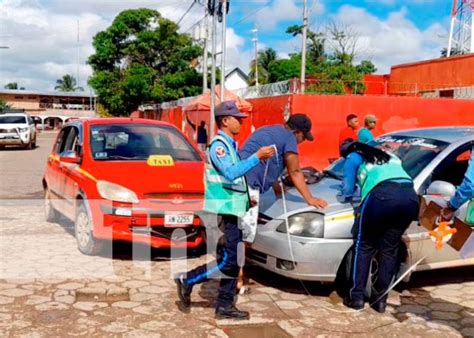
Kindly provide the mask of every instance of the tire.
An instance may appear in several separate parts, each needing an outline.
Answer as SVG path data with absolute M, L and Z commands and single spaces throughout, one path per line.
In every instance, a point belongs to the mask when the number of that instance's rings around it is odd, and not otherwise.
M 77 210 L 75 219 L 74 226 L 75 235 L 79 251 L 86 255 L 95 255 L 101 252 L 103 248 L 103 242 L 100 241 L 94 238 L 92 228 L 92 220 L 90 214 L 89 214 L 85 205 L 83 202 L 79 202 Z
M 33 148 L 33 142 L 31 139 L 30 141 L 25 147 L 25 149 L 30 150 L 34 149 Z
M 44 204 L 44 212 L 46 221 L 51 223 L 55 223 L 59 220 L 60 216 L 60 215 L 57 210 L 53 207 L 51 200 L 51 193 L 48 188 L 45 189 Z
M 36 138 L 36 136 L 32 143 L 32 148 L 30 149 L 35 149 L 36 147 L 36 140 L 37 142 Z
M 352 283 L 352 278 L 351 274 L 353 257 L 354 253 L 354 247 L 351 247 L 346 254 L 344 258 L 339 267 L 336 277 L 335 281 L 335 285 L 336 291 L 341 298 L 347 297 L 349 294 L 349 290 Z M 372 295 L 372 286 L 375 282 L 377 274 L 378 268 L 378 263 L 374 257 L 371 263 L 370 272 L 365 291 L 364 295 L 365 299 L 370 299 Z

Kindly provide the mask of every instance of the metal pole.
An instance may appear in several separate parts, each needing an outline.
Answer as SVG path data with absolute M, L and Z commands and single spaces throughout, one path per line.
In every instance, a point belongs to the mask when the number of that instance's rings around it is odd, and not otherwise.
M 455 21 L 456 19 L 454 15 L 451 20 L 450 30 L 448 43 L 447 56 L 448 57 L 452 56 L 451 55 L 451 51 L 453 42 L 454 27 Z
M 208 74 L 208 36 L 209 32 L 208 21 L 208 17 L 207 8 L 206 10 L 206 15 L 204 20 L 205 24 L 205 31 L 204 44 L 203 65 L 203 94 L 208 88 L 207 78 Z
M 223 13 L 222 22 L 222 46 L 221 67 L 221 84 L 220 82 L 221 90 L 221 95 L 220 93 L 221 102 L 225 101 L 225 79 L 226 73 L 225 75 L 226 57 L 226 30 L 227 4 L 227 0 L 220 0 L 224 2 L 223 3 L 222 9 Z
M 474 1 L 471 5 L 471 40 L 470 49 L 470 53 L 474 53 Z
M 255 28 L 251 31 L 255 34 L 255 37 L 251 40 L 254 42 L 255 54 L 255 84 L 258 88 L 259 84 L 258 77 L 258 38 L 257 34 L 258 30 L 259 29 Z
M 210 122 L 210 129 L 209 134 L 211 138 L 214 136 L 215 130 L 215 104 L 216 106 L 215 98 L 216 94 L 215 90 L 216 84 L 216 33 L 217 21 L 215 13 L 215 9 L 212 18 L 212 33 L 211 37 L 212 39 L 212 52 L 211 85 L 211 89 L 210 93 L 211 97 Z
M 300 81 L 301 83 L 301 93 L 304 94 L 305 90 L 305 82 L 306 74 L 305 76 L 306 60 L 306 42 L 307 38 L 308 18 L 308 13 L 307 0 L 304 0 L 303 22 L 302 39 L 302 44 L 301 75 Z

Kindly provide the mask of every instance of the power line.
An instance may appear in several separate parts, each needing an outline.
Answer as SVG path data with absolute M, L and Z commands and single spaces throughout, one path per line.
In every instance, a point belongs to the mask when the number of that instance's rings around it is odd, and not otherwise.
M 177 25 L 179 25 L 184 18 L 189 12 L 197 2 L 197 0 L 193 0 L 192 4 L 190 6 L 180 19 L 178 20 Z
M 275 1 L 273 0 L 269 0 L 268 2 L 264 4 L 261 8 L 256 11 L 249 14 L 236 21 L 231 24 L 232 26 L 240 23 L 246 20 L 252 16 L 255 15 L 262 10 L 270 5 Z

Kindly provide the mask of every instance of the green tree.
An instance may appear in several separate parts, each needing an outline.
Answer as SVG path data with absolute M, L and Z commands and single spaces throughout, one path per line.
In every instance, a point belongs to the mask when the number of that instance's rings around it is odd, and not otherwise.
M 371 74 L 376 72 L 377 70 L 377 69 L 373 63 L 371 61 L 367 60 L 362 60 L 360 64 L 355 66 L 358 73 L 365 75 L 366 74 Z
M 463 53 L 461 49 L 457 48 L 451 48 L 451 51 L 450 56 L 462 55 Z M 441 56 L 442 58 L 447 57 L 447 53 L 448 49 L 446 47 L 441 50 Z
M 258 52 L 257 61 L 259 84 L 266 84 L 270 82 L 270 75 L 269 68 L 270 64 L 278 59 L 277 54 L 275 50 L 271 48 L 266 49 Z M 248 75 L 249 77 L 249 85 L 255 85 L 255 71 L 256 69 L 255 64 L 257 60 L 253 59 L 250 64 L 250 70 Z
M 4 111 L 9 109 L 11 108 L 4 100 L 0 99 L 0 112 L 4 112 Z
M 269 78 L 270 82 L 275 82 L 288 80 L 296 77 L 300 77 L 301 71 L 301 54 L 292 54 L 289 59 L 280 59 L 272 62 L 269 66 Z M 314 74 L 315 70 L 314 66 L 311 60 L 307 60 L 306 67 L 306 74 Z
M 85 90 L 82 87 L 78 86 L 76 80 L 72 75 L 66 74 L 60 79 L 56 80 L 56 85 L 54 89 L 63 92 L 70 92 L 81 91 Z
M 114 116 L 127 115 L 134 110 L 141 104 L 152 101 L 161 102 L 199 94 L 202 89 L 202 77 L 195 67 L 195 60 L 201 55 L 202 50 L 199 46 L 193 45 L 191 38 L 187 35 L 179 33 L 177 24 L 167 19 L 163 18 L 159 12 L 149 9 L 133 9 L 121 12 L 114 20 L 111 26 L 95 35 L 93 42 L 95 53 L 89 57 L 88 63 L 92 66 L 93 74 L 89 80 L 89 85 L 95 89 L 100 103 Z
M 325 42 L 326 40 L 324 34 L 320 32 L 314 32 L 308 29 L 307 34 L 308 44 L 307 48 L 308 52 L 308 59 L 311 60 L 314 64 L 318 64 L 324 62 L 326 58 L 325 49 Z M 286 33 L 290 34 L 295 37 L 296 36 L 302 34 L 303 25 L 294 25 L 287 28 Z
M 4 86 L 5 89 L 13 90 L 17 90 L 18 88 L 18 84 L 15 82 L 11 82 L 13 83 L 9 83 Z

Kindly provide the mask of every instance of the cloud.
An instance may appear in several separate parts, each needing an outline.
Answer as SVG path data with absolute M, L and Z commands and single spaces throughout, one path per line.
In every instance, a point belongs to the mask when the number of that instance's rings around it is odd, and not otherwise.
M 92 42 L 93 36 L 98 32 L 107 28 L 118 13 L 124 9 L 145 7 L 158 9 L 162 15 L 176 21 L 181 17 L 192 3 L 188 0 L 136 1 L 114 1 L 110 0 L 98 1 L 85 0 L 69 1 L 63 1 L 55 0 L 41 3 L 35 0 L 4 0 L 0 5 L 0 45 L 10 48 L 0 50 L 0 69 L 1 87 L 10 82 L 16 82 L 27 89 L 52 90 L 57 79 L 66 74 L 71 74 L 77 79 L 80 86 L 87 87 L 87 79 L 92 73 L 92 69 L 86 63 L 88 57 L 94 53 Z M 203 16 L 203 8 L 196 4 L 181 22 L 182 31 L 193 32 L 189 28 Z
M 303 14 L 302 7 L 296 5 L 296 0 L 276 0 L 269 6 L 264 8 L 257 13 L 255 20 L 257 25 L 260 30 L 266 31 L 270 31 L 276 29 L 278 24 L 283 21 L 293 21 L 299 19 L 301 20 Z
M 345 5 L 340 8 L 339 10 L 332 18 L 335 22 L 343 24 L 356 31 L 359 35 L 358 48 L 360 52 L 359 59 L 368 58 L 374 62 L 380 72 L 386 73 L 390 71 L 390 66 L 403 63 L 440 57 L 440 50 L 445 46 L 445 40 L 439 37 L 447 35 L 447 29 L 440 23 L 435 23 L 423 30 L 419 28 L 411 21 L 407 18 L 408 10 L 402 7 L 399 11 L 390 12 L 386 19 L 381 19 L 369 13 L 366 9 Z

